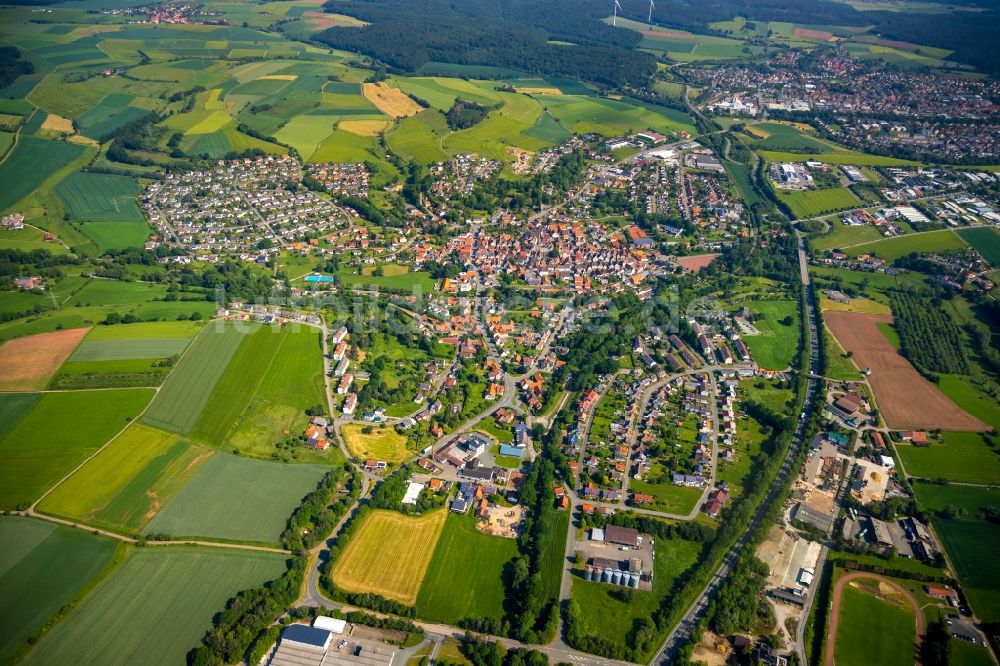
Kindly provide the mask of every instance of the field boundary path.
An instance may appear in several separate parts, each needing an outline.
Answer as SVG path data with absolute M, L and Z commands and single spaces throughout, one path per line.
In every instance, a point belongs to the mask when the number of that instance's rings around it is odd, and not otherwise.
M 925 634 L 925 622 L 921 608 L 910 592 L 894 581 L 878 574 L 866 572 L 851 572 L 838 579 L 833 588 L 831 609 L 824 647 L 823 666 L 835 666 L 836 635 L 839 625 L 839 616 L 843 593 L 845 586 L 852 581 L 863 579 L 873 580 L 888 585 L 896 592 L 902 595 L 914 612 L 916 629 L 916 638 L 918 646 L 917 655 L 921 654 L 919 648 Z M 921 660 L 918 655 L 916 663 L 921 664 Z

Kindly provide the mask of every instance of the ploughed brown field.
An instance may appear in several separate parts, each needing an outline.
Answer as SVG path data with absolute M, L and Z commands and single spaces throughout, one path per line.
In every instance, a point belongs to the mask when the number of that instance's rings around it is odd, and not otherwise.
M 717 253 L 694 255 L 676 258 L 676 263 L 684 270 L 690 272 L 698 272 L 712 263 L 720 255 Z
M 0 390 L 25 390 L 45 388 L 49 380 L 73 351 L 90 329 L 80 328 L 33 335 L 12 340 L 0 346 Z
M 988 425 L 965 412 L 956 405 L 931 382 L 918 373 L 911 363 L 897 351 L 877 327 L 877 323 L 892 323 L 892 316 L 856 312 L 828 311 L 823 313 L 827 325 L 843 348 L 853 353 L 853 361 L 862 369 L 871 368 L 870 380 L 878 407 L 888 427 L 892 429 L 917 430 L 985 431 L 991 429 Z

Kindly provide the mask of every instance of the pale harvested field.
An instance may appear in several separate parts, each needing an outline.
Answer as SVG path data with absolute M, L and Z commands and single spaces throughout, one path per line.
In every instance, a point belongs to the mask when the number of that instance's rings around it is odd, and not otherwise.
M 720 254 L 708 254 L 680 257 L 676 261 L 679 266 L 686 271 L 691 272 L 698 272 L 712 263 Z
M 376 84 L 368 83 L 363 84 L 363 95 L 376 106 L 379 110 L 393 118 L 405 117 L 419 113 L 422 109 L 415 101 L 398 88 L 391 88 L 385 81 Z
M 365 517 L 336 562 L 332 572 L 333 583 L 340 589 L 355 593 L 372 592 L 408 605 L 414 605 L 445 522 L 448 510 L 442 509 L 420 517 L 409 517 L 394 511 L 377 510 Z
M 390 121 L 384 120 L 373 119 L 369 120 L 344 120 L 339 123 L 338 128 L 355 135 L 360 136 L 377 136 L 389 126 Z
M 887 315 L 891 315 L 891 309 L 886 305 L 864 298 L 851 299 L 849 303 L 844 303 L 832 300 L 824 296 L 820 296 L 820 309 L 825 312 L 830 311 L 856 312 L 865 313 Z
M 53 114 L 49 114 L 46 118 L 41 127 L 42 130 L 70 134 L 74 134 L 74 129 L 72 124 L 72 120 Z
M 90 329 L 86 328 L 79 328 L 18 338 L 7 342 L 0 347 L 0 390 L 44 389 L 52 375 L 57 371 L 81 341 Z
M 257 80 L 279 80 L 292 81 L 296 80 L 299 76 L 292 74 L 271 74 L 262 76 Z
M 562 95 L 563 93 L 560 89 L 553 87 L 517 87 L 516 89 L 519 93 L 530 94 Z
M 931 382 L 918 373 L 909 361 L 895 350 L 875 324 L 892 322 L 892 316 L 853 312 L 830 311 L 825 313 L 826 324 L 843 348 L 853 353 L 853 359 L 859 368 L 871 368 L 870 383 L 874 391 L 877 405 L 888 427 L 892 429 L 919 430 L 986 431 L 991 427 L 961 410 Z

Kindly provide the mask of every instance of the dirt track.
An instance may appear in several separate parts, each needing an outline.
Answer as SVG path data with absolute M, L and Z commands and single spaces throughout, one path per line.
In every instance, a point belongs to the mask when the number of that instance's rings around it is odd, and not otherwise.
M 44 389 L 50 377 L 55 373 L 74 350 L 90 329 L 86 328 L 79 328 L 35 335 L 14 339 L 0 346 L 0 390 L 21 390 Z
M 877 581 L 890 587 L 907 601 L 915 615 L 916 625 L 916 637 L 918 645 L 922 643 L 925 632 L 925 623 L 922 611 L 913 596 L 896 582 L 877 574 L 864 572 L 853 572 L 840 577 L 835 583 L 832 593 L 832 602 L 824 650 L 823 662 L 824 666 L 835 666 L 835 653 L 837 632 L 839 624 L 839 612 L 845 585 L 854 580 L 865 579 Z M 922 663 L 918 658 L 916 664 Z
M 853 312 L 825 311 L 824 316 L 827 325 L 843 348 L 854 353 L 853 359 L 860 369 L 871 368 L 872 372 L 869 378 L 879 410 L 889 428 L 899 430 L 930 430 L 937 429 L 959 431 L 987 431 L 991 427 L 963 411 L 933 384 L 917 372 L 910 362 L 897 351 L 875 324 L 892 322 L 892 316 Z

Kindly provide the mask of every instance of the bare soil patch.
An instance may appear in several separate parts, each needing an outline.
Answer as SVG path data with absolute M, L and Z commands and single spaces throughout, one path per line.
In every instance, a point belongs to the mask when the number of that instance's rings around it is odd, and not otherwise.
M 0 346 L 0 390 L 28 390 L 45 388 L 49 380 L 70 355 L 90 329 L 81 328 L 34 335 L 12 340 Z
M 720 255 L 717 253 L 680 257 L 676 261 L 679 266 L 686 271 L 691 272 L 698 272 L 712 263 Z
M 895 350 L 876 325 L 880 323 L 892 323 L 892 316 L 855 312 L 830 311 L 825 313 L 826 324 L 843 348 L 853 353 L 853 361 L 862 369 L 871 368 L 870 380 L 880 412 L 889 428 L 899 430 L 918 430 L 987 431 L 991 427 L 962 410 L 932 383 L 917 372 L 910 362 Z
M 834 39 L 833 33 L 827 31 L 815 30 L 804 28 L 795 28 L 794 33 L 795 36 L 817 39 L 826 41 L 830 41 Z

